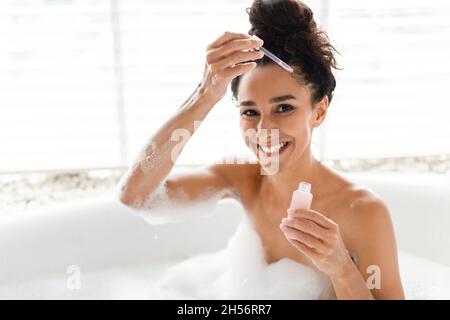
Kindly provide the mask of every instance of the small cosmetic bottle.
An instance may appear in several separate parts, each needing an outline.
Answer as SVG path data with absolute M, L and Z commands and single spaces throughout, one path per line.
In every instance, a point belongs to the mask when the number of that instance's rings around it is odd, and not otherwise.
M 312 200 L 313 196 L 310 192 L 311 188 L 311 184 L 306 182 L 301 181 L 299 185 L 298 189 L 294 191 L 292 196 L 288 217 L 290 214 L 290 212 L 295 211 L 292 209 L 310 209 L 310 207 Z

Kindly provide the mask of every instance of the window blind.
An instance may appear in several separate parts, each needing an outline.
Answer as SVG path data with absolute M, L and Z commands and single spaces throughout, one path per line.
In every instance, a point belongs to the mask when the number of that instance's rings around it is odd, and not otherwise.
M 435 0 L 427 1 L 407 0 L 389 1 L 357 1 L 329 1 L 328 31 L 342 55 L 338 57 L 344 70 L 336 73 L 338 82 L 335 99 L 330 106 L 326 127 L 326 138 L 323 153 L 326 158 L 340 159 L 345 158 L 373 158 L 419 156 L 446 154 L 450 154 L 450 120 L 450 107 L 447 97 L 447 86 L 450 81 L 450 64 L 448 60 L 450 53 L 450 5 L 448 1 Z
M 0 140 L 0 171 L 67 170 L 89 168 L 125 167 L 130 164 L 145 142 L 179 107 L 201 79 L 206 47 L 225 30 L 245 32 L 250 28 L 245 10 L 253 1 L 202 1 L 86 0 L 44 1 L 18 0 L 0 2 Z M 314 134 L 313 147 L 317 155 L 324 159 L 385 157 L 449 153 L 448 103 L 445 98 L 445 88 L 450 76 L 450 68 L 445 59 L 450 54 L 449 5 L 444 1 L 334 1 L 305 1 L 313 9 L 316 19 L 328 31 L 331 41 L 343 56 L 336 56 L 343 71 L 335 72 L 338 83 L 325 125 Z M 238 109 L 232 105 L 230 92 L 215 106 L 181 154 L 177 164 L 193 164 L 208 163 L 227 155 L 250 155 L 240 135 Z

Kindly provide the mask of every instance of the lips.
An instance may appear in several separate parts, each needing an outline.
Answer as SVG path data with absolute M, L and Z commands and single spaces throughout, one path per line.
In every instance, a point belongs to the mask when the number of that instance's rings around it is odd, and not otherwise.
M 267 156 L 271 156 L 272 154 L 279 153 L 283 152 L 291 143 L 290 141 L 285 141 L 273 146 L 266 146 L 259 144 L 257 144 L 257 149 Z
M 271 153 L 279 151 L 280 149 L 288 144 L 288 142 L 283 142 L 273 146 L 268 146 L 258 145 L 261 150 L 266 153 Z

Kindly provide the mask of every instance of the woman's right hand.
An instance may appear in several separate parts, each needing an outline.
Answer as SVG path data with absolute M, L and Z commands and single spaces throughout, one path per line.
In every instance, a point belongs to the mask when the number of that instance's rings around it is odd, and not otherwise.
M 235 33 L 227 31 L 214 41 L 214 42 L 207 46 L 206 60 L 204 70 L 203 78 L 199 86 L 199 90 L 200 94 L 205 95 L 215 103 L 219 101 L 226 94 L 227 88 L 232 79 L 256 67 L 256 63 L 249 60 L 257 60 L 264 56 L 263 52 L 254 50 L 264 45 L 262 40 L 243 33 Z

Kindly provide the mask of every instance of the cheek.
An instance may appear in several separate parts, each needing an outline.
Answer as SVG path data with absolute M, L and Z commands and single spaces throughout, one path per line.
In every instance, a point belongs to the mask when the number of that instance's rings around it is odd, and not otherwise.
M 303 144 L 308 144 L 311 138 L 311 131 L 309 125 L 308 123 L 308 125 L 300 126 L 297 132 L 297 136 L 299 140 L 303 142 Z
M 311 129 L 310 118 L 310 114 L 299 113 L 298 115 L 291 117 L 286 118 L 286 119 L 283 123 L 282 128 L 283 126 L 283 131 L 287 134 L 295 136 L 303 135 Z
M 244 140 L 246 145 L 250 144 L 249 143 L 250 133 L 255 130 L 255 128 L 250 121 L 240 120 L 240 126 L 241 136 L 242 136 Z

